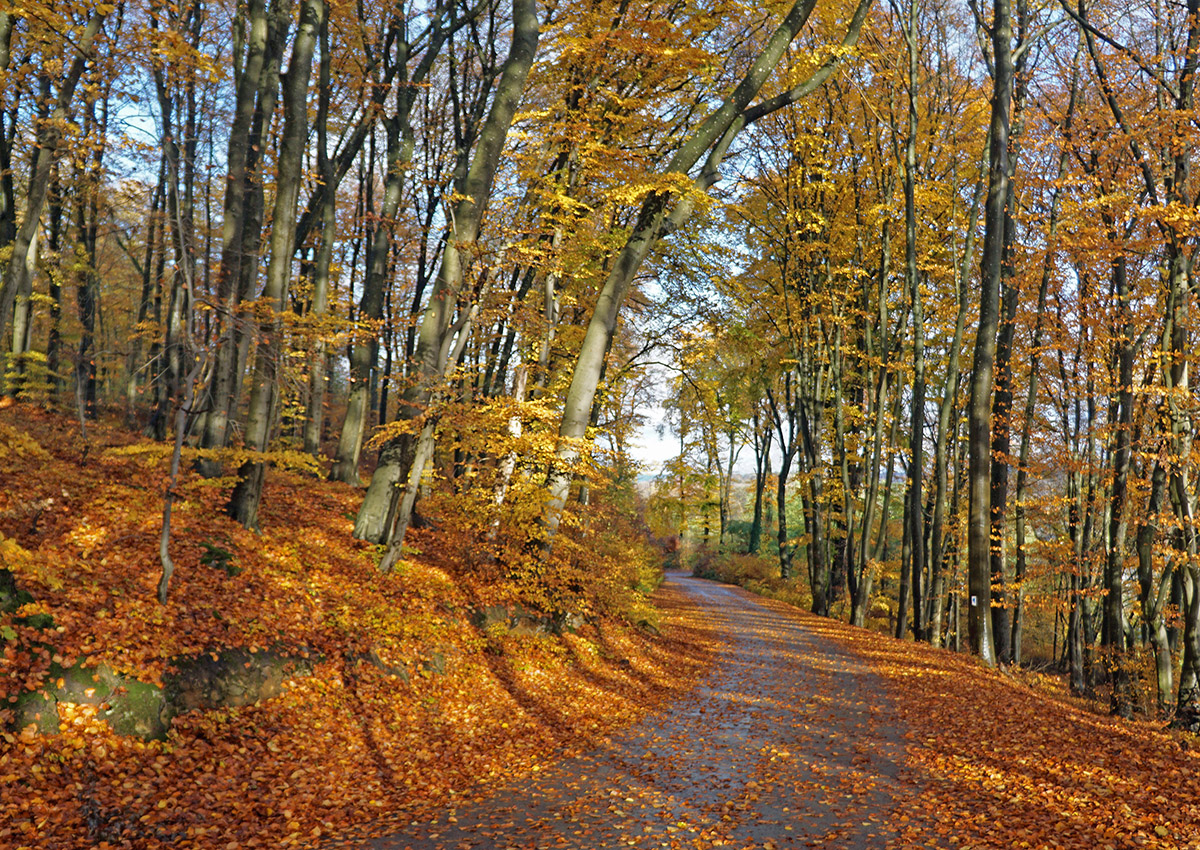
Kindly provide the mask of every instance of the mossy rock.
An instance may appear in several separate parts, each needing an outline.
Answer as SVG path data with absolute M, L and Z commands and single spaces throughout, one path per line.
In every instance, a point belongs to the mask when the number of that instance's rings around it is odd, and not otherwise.
M 35 726 L 37 732 L 41 734 L 57 734 L 59 730 L 59 719 L 57 709 L 57 701 L 47 690 L 36 690 L 20 694 L 14 705 L 14 716 L 13 725 L 15 729 L 23 729 L 31 725 Z
M 33 724 L 40 734 L 56 734 L 59 730 L 58 703 L 68 703 L 101 706 L 99 714 L 118 734 L 148 740 L 165 738 L 176 715 L 193 710 L 240 707 L 280 695 L 288 677 L 311 674 L 311 663 L 304 656 L 292 656 L 273 651 L 253 651 L 237 648 L 174 659 L 176 671 L 165 676 L 163 688 L 114 672 L 108 665 L 85 666 L 81 661 L 67 668 L 53 663 L 43 687 L 20 695 L 15 703 L 13 726 L 19 730 Z
M 12 613 L 21 607 L 34 601 L 34 597 L 28 592 L 18 587 L 11 571 L 7 569 L 0 569 L 0 613 Z
M 99 716 L 107 721 L 118 734 L 136 736 L 147 740 L 165 738 L 174 713 L 161 688 L 115 672 L 106 665 L 86 666 L 81 661 L 70 667 L 53 664 L 44 687 L 19 696 L 15 706 L 14 727 L 23 729 L 32 723 L 42 734 L 54 734 L 59 731 L 58 702 L 102 707 Z
M 18 624 L 44 631 L 52 630 L 55 625 L 52 615 L 45 613 L 37 613 L 26 616 L 16 618 L 15 621 Z
M 110 708 L 103 715 L 115 732 L 120 735 L 137 737 L 147 741 L 165 739 L 175 713 L 174 707 L 168 704 L 163 689 L 151 684 L 127 678 L 110 701 Z
M 402 666 L 387 663 L 381 658 L 376 650 L 372 649 L 366 652 L 354 654 L 347 656 L 347 662 L 354 666 L 365 664 L 375 668 L 387 675 L 398 678 L 407 683 L 410 679 L 407 669 Z
M 447 659 L 445 653 L 438 651 L 433 651 L 426 660 L 425 658 L 421 663 L 422 668 L 431 674 L 439 676 L 445 675 L 447 667 Z

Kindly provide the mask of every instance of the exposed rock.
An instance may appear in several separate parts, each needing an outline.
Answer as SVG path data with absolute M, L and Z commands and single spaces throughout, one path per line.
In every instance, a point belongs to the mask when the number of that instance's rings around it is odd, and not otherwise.
M 444 675 L 446 671 L 446 657 L 444 653 L 439 651 L 433 651 L 428 658 L 422 661 L 421 665 L 423 669 L 435 675 Z
M 578 632 L 583 626 L 585 621 L 582 615 L 575 613 L 563 611 L 556 614 L 553 619 L 552 624 L 553 629 L 556 634 L 573 633 Z
M 22 606 L 34 601 L 33 595 L 18 587 L 11 571 L 7 569 L 0 569 L 0 613 L 12 613 Z
M 54 663 L 42 688 L 20 694 L 14 706 L 14 727 L 20 729 L 32 724 L 44 735 L 59 732 L 58 703 L 69 703 L 100 706 L 99 715 L 119 734 L 147 739 L 164 739 L 175 716 L 193 710 L 244 706 L 281 695 L 286 679 L 312 673 L 308 657 L 287 655 L 277 651 L 227 650 L 174 659 L 175 672 L 164 675 L 164 688 L 115 672 L 108 665 L 86 666 L 81 661 L 68 668 Z
M 225 707 L 240 707 L 278 696 L 283 692 L 284 682 L 290 677 L 311 674 L 311 663 L 306 656 L 290 656 L 273 650 L 251 651 L 239 647 L 188 657 L 174 659 L 175 671 L 164 676 L 164 686 L 169 702 L 178 712 Z
M 169 705 L 161 688 L 135 679 L 126 679 L 124 684 L 118 688 L 110 702 L 110 707 L 105 715 L 108 722 L 115 732 L 120 735 L 137 737 L 146 740 L 165 738 L 176 711 L 173 706 Z
M 509 606 L 497 605 L 488 606 L 476 612 L 472 619 L 476 626 L 485 631 L 501 627 L 509 634 L 520 636 L 532 636 L 551 632 L 557 634 L 576 631 L 583 626 L 584 619 L 581 615 L 569 612 L 559 612 L 552 616 L 546 616 L 530 610 L 519 604 Z
M 367 652 L 349 656 L 347 660 L 351 665 L 366 664 L 372 666 L 388 675 L 399 678 L 407 683 L 410 677 L 406 668 L 402 666 L 389 664 L 383 661 L 376 651 L 373 649 Z
M 20 694 L 14 707 L 14 726 L 21 729 L 33 723 L 41 734 L 56 734 L 59 730 L 58 703 L 100 706 L 99 716 L 107 721 L 118 734 L 136 736 L 146 740 L 164 738 L 176 711 L 168 702 L 161 688 L 115 672 L 105 664 L 87 668 L 81 661 L 68 668 L 53 663 L 44 688 Z
M 654 622 L 646 618 L 644 618 L 637 621 L 636 626 L 646 632 L 652 635 L 657 636 L 661 634 L 660 630 Z
M 14 706 L 14 728 L 23 729 L 31 724 L 35 726 L 37 731 L 42 734 L 56 734 L 59 730 L 59 720 L 57 712 L 57 700 L 44 689 L 20 694 Z

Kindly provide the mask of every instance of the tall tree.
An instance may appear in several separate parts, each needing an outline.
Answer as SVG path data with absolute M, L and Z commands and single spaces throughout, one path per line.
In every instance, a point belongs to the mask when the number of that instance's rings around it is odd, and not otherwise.
M 355 537 L 392 545 L 380 566 L 387 570 L 398 559 L 415 503 L 418 484 L 434 448 L 435 411 L 429 409 L 438 385 L 458 363 L 475 316 L 476 306 L 469 303 L 459 308 L 464 286 L 504 145 L 535 57 L 540 31 L 535 1 L 517 0 L 513 5 L 513 36 L 488 115 L 481 129 L 468 170 L 457 187 L 440 269 L 420 324 L 413 380 L 402 396 L 399 420 L 419 427 L 418 434 L 404 433 L 385 443 L 356 521 Z
M 545 520 L 546 530 L 552 535 L 557 528 L 569 493 L 573 467 L 580 457 L 579 442 L 584 439 L 609 344 L 616 328 L 617 320 L 636 273 L 660 238 L 678 227 L 692 214 L 694 199 L 665 188 L 651 191 L 643 202 L 633 226 L 600 291 L 576 359 L 560 425 L 557 460 L 548 478 L 549 496 Z M 754 100 L 805 25 L 815 5 L 815 0 L 796 0 L 740 81 L 696 130 L 685 137 L 662 173 L 686 177 L 703 159 L 705 163 L 691 183 L 691 192 L 706 193 L 716 182 L 720 165 L 733 140 L 745 127 L 814 91 L 838 66 L 847 49 L 855 45 L 870 7 L 870 0 L 861 0 L 854 12 L 839 50 L 802 82 L 775 96 L 754 105 Z
M 991 666 L 997 662 L 991 620 L 991 408 L 999 308 L 999 293 L 1004 272 L 1006 211 L 1010 193 L 1009 138 L 1014 70 L 1010 0 L 994 0 L 990 32 L 992 48 L 993 86 L 990 102 L 989 151 L 989 175 L 985 215 L 985 230 L 981 263 L 980 314 L 974 347 L 968 413 L 969 479 L 968 557 L 968 588 L 970 599 L 968 622 L 972 651 Z
M 246 446 L 257 453 L 266 452 L 276 413 L 277 375 L 282 349 L 282 315 L 285 310 L 295 251 L 295 237 L 302 157 L 308 133 L 308 90 L 316 42 L 327 10 L 325 0 L 303 0 L 284 87 L 283 120 L 270 242 L 270 256 L 265 289 L 257 307 L 259 335 L 246 433 Z M 250 457 L 238 470 L 238 482 L 231 496 L 228 508 L 230 515 L 247 528 L 257 528 L 266 462 L 260 457 Z

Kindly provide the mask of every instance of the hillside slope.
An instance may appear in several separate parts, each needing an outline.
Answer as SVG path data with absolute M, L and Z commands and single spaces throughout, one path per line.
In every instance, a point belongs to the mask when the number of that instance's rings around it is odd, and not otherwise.
M 90 426 L 87 441 L 72 420 L 17 404 L 0 411 L 0 563 L 21 593 L 4 595 L 8 609 L 0 618 L 3 740 L 0 744 L 0 845 L 20 848 L 304 846 L 385 812 L 412 814 L 444 805 L 456 792 L 527 774 L 559 752 L 587 746 L 692 685 L 711 655 L 695 625 L 674 621 L 666 598 L 658 637 L 607 611 L 596 611 L 577 632 L 555 633 L 506 586 L 462 561 L 447 532 L 423 530 L 413 536 L 419 554 L 385 577 L 374 568 L 378 551 L 349 537 L 359 493 L 301 472 L 270 471 L 260 535 L 244 530 L 220 511 L 232 482 L 185 475 L 173 525 L 176 571 L 166 607 L 155 600 L 166 450 L 113 426 Z M 114 733 L 114 707 L 142 688 L 176 700 L 156 740 Z M 485 608 L 492 615 L 487 629 L 476 626 Z M 628 604 L 643 606 L 631 589 Z

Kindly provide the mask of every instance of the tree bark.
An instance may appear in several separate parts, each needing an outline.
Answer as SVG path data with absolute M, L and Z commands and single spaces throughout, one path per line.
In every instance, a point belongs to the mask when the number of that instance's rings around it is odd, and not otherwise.
M 1005 208 L 1009 193 L 1009 132 L 1013 69 L 1011 45 L 1012 31 L 1009 0 L 994 0 L 992 32 L 994 73 L 989 134 L 989 182 L 985 212 L 985 234 L 981 266 L 980 315 L 974 349 L 968 413 L 969 482 L 968 553 L 968 588 L 970 599 L 968 626 L 972 651 L 991 667 L 997 662 L 990 612 L 991 586 L 990 556 L 991 466 L 990 414 L 1005 236 Z
M 252 129 L 257 105 L 267 90 L 272 48 L 272 36 L 285 37 L 272 31 L 272 16 L 267 7 L 267 0 L 248 0 L 245 9 L 245 40 L 241 47 L 244 63 L 235 69 L 236 93 L 226 152 L 227 175 L 224 195 L 220 263 L 217 275 L 218 330 L 212 384 L 205 392 L 205 403 L 200 442 L 202 448 L 219 449 L 226 445 L 232 402 L 239 376 L 238 337 L 236 325 L 242 286 L 242 265 L 247 262 L 246 221 L 254 180 L 251 163 L 257 161 L 258 155 L 252 148 Z M 218 460 L 206 459 L 197 462 L 197 469 L 206 476 L 219 476 L 222 466 Z M 288 7 L 290 16 L 290 0 L 282 0 Z
M 278 367 L 282 352 L 281 337 L 283 333 L 281 317 L 285 308 L 295 249 L 294 244 L 303 153 L 308 131 L 307 94 L 317 37 L 327 11 L 324 0 L 303 0 L 284 90 L 284 120 L 281 137 L 266 286 L 259 307 L 259 335 L 250 405 L 246 428 L 246 446 L 258 454 L 266 451 L 274 419 Z M 230 515 L 247 528 L 257 528 L 265 468 L 262 457 L 253 457 L 242 464 L 227 508 Z
M 356 520 L 354 536 L 377 543 L 389 542 L 396 553 L 403 545 L 426 455 L 432 455 L 434 417 L 430 407 L 437 385 L 456 364 L 474 320 L 474 306 L 455 314 L 468 266 L 499 164 L 501 151 L 522 95 L 537 49 L 540 28 L 535 0 L 517 0 L 513 7 L 514 28 L 509 54 L 504 64 L 493 101 L 468 170 L 458 189 L 438 277 L 423 315 L 415 355 L 415 378 L 403 394 L 399 418 L 415 423 L 424 417 L 419 438 L 408 434 L 388 441 L 380 451 L 380 458 Z M 386 554 L 381 566 L 395 560 Z

